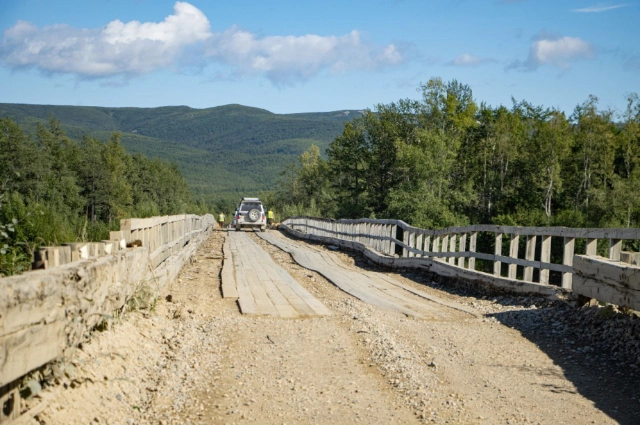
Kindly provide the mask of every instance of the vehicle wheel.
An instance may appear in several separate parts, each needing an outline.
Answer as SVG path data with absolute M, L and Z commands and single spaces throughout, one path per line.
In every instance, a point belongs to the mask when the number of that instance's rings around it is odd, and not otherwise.
M 241 226 L 237 225 L 236 225 L 235 229 L 237 230 L 235 231 L 240 231 L 241 230 Z
M 260 219 L 261 215 L 260 211 L 256 209 L 253 209 L 249 211 L 246 216 L 251 222 L 256 222 Z
M 265 232 L 266 231 L 266 227 L 264 226 L 263 225 L 260 229 L 261 232 Z

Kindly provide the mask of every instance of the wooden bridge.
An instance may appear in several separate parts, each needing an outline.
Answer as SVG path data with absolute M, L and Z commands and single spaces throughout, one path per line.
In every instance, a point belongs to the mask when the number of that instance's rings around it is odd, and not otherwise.
M 377 309 L 407 317 L 430 321 L 464 320 L 482 317 L 482 313 L 467 305 L 438 297 L 383 273 L 362 270 L 345 263 L 332 252 L 288 238 L 284 235 L 357 251 L 373 262 L 391 269 L 414 270 L 435 277 L 460 280 L 506 293 L 532 293 L 554 298 L 578 295 L 580 303 L 592 299 L 640 311 L 640 277 L 637 253 L 622 249 L 640 239 L 640 229 L 600 229 L 534 228 L 480 225 L 439 230 L 419 229 L 397 220 L 335 220 L 307 217 L 291 217 L 281 224 L 281 232 L 255 233 L 264 241 L 289 254 L 300 266 L 319 274 L 346 293 Z M 174 279 L 216 227 L 213 216 L 181 215 L 177 216 L 122 220 L 120 232 L 111 232 L 110 240 L 90 243 L 72 243 L 57 247 L 42 247 L 34 256 L 34 271 L 0 280 L 0 401 L 5 407 L 0 415 L 0 424 L 20 417 L 20 381 L 22 377 L 48 363 L 72 358 L 77 346 L 87 339 L 93 329 L 116 311 L 122 310 L 129 300 L 142 289 L 153 296 L 162 295 L 162 289 Z M 237 300 L 240 311 L 246 315 L 293 319 L 331 316 L 333 311 L 304 287 L 244 232 L 230 232 L 224 244 L 220 286 L 224 298 Z

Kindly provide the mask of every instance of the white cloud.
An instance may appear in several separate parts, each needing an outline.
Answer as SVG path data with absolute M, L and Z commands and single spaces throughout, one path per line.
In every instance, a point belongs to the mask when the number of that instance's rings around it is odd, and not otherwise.
M 448 62 L 447 61 L 447 65 L 454 66 L 477 66 L 490 63 L 496 62 L 495 59 L 489 58 L 483 58 L 471 55 L 467 53 L 463 53 L 455 58 Z
M 21 21 L 4 32 L 0 54 L 3 63 L 10 68 L 35 67 L 47 73 L 73 73 L 85 77 L 103 77 L 118 74 L 141 74 L 168 66 L 175 62 L 185 47 L 205 40 L 211 36 L 209 21 L 201 11 L 188 3 L 177 2 L 174 7 L 174 13 L 160 23 L 131 21 L 126 24 L 116 19 L 101 29 L 78 29 L 63 25 L 55 25 L 40 29 L 30 23 Z
M 378 48 L 362 41 L 357 30 L 343 36 L 321 36 L 315 35 L 293 36 L 270 36 L 259 38 L 249 32 L 240 29 L 234 26 L 223 33 L 216 34 L 206 43 L 205 56 L 232 65 L 241 72 L 250 73 L 263 73 L 276 84 L 287 84 L 287 82 L 307 79 L 325 69 L 338 73 L 356 69 L 374 69 L 390 65 L 396 65 L 403 61 L 403 56 L 393 44 Z
M 581 13 L 599 13 L 608 11 L 628 6 L 628 4 L 609 5 L 601 4 L 591 6 L 577 9 L 572 9 L 572 12 Z
M 305 35 L 301 36 L 269 36 L 260 38 L 250 32 L 233 27 L 221 33 L 211 33 L 209 20 L 199 9 L 186 2 L 176 2 L 172 14 L 159 23 L 113 20 L 101 29 L 84 29 L 61 25 L 39 28 L 29 22 L 19 21 L 12 27 L 4 31 L 0 48 L 0 61 L 10 69 L 35 68 L 46 73 L 70 73 L 85 78 L 101 78 L 122 75 L 135 75 L 201 61 L 217 61 L 240 73 L 260 73 L 280 85 L 307 79 L 325 70 L 332 72 L 343 72 L 355 69 L 372 70 L 401 63 L 404 58 L 395 45 L 377 46 L 363 41 L 357 30 L 342 36 Z
M 527 60 L 523 62 L 517 61 L 508 66 L 507 69 L 519 69 L 528 71 L 532 71 L 543 65 L 552 65 L 562 69 L 570 69 L 570 62 L 577 60 L 592 59 L 595 57 L 595 49 L 591 44 L 579 38 L 565 36 L 556 38 L 546 37 L 533 42 L 531 46 Z

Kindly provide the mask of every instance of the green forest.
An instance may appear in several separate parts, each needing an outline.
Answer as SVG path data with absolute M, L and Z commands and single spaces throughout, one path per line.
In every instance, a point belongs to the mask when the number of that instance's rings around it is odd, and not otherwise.
M 276 114 L 266 110 L 239 105 L 227 105 L 197 110 L 186 106 L 171 106 L 151 108 L 107 108 L 103 107 L 13 104 L 0 104 L 0 117 L 10 117 L 30 136 L 35 137 L 38 124 L 48 125 L 49 117 L 54 116 L 60 121 L 62 129 L 72 141 L 81 141 L 85 135 L 102 140 L 108 139 L 113 132 L 120 132 L 121 143 L 130 154 L 140 153 L 150 158 L 159 158 L 176 164 L 186 179 L 196 199 L 209 204 L 214 203 L 235 204 L 241 196 L 257 196 L 260 191 L 272 190 L 281 170 L 313 144 L 325 149 L 343 129 L 344 123 L 356 115 L 360 115 L 358 111 L 340 111 L 321 113 Z
M 618 112 L 599 108 L 598 99 L 592 96 L 576 107 L 570 116 L 556 109 L 513 100 L 511 107 L 491 107 L 476 101 L 469 86 L 456 81 L 445 82 L 437 77 L 419 86 L 420 99 L 381 104 L 346 124 L 343 133 L 334 140 L 324 154 L 314 145 L 283 172 L 277 192 L 268 198 L 279 209 L 280 215 L 308 215 L 341 218 L 396 218 L 418 227 L 435 228 L 479 223 L 530 226 L 604 227 L 637 227 L 640 223 L 640 102 L 637 94 L 628 95 L 626 111 Z
M 195 204 L 190 189 L 176 165 L 157 159 L 149 159 L 140 154 L 128 155 L 121 143 L 119 133 L 113 133 L 105 142 L 87 135 L 78 143 L 71 141 L 62 129 L 60 122 L 52 117 L 46 125 L 38 123 L 34 137 L 28 136 L 11 118 L 1 118 L 0 123 L 0 276 L 20 273 L 30 266 L 33 251 L 37 246 L 58 245 L 65 242 L 102 240 L 108 238 L 108 231 L 118 229 L 121 218 L 205 212 L 204 206 Z

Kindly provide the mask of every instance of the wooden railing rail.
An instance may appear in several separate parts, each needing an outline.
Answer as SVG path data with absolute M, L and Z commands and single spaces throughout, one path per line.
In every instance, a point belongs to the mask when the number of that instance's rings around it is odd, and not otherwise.
M 141 219 L 135 218 L 121 220 L 120 231 L 110 231 L 110 239 L 97 242 L 85 242 L 67 243 L 60 246 L 47 246 L 39 248 L 34 254 L 33 268 L 38 269 L 55 267 L 81 260 L 114 254 L 123 249 L 128 245 L 144 246 L 149 248 L 151 265 L 155 268 L 170 256 L 180 250 L 195 235 L 205 230 L 210 226 L 216 226 L 216 222 L 213 216 L 209 214 L 201 216 L 188 214 L 154 217 Z
M 588 257 L 597 257 L 598 239 L 608 240 L 608 250 L 606 259 L 610 262 L 620 262 L 622 256 L 635 255 L 621 250 L 623 241 L 640 239 L 640 228 L 586 228 L 502 226 L 494 225 L 475 225 L 434 230 L 413 227 L 400 220 L 380 219 L 345 219 L 335 220 L 311 217 L 292 217 L 282 222 L 296 230 L 317 235 L 362 243 L 384 255 L 406 257 L 426 257 L 475 272 L 477 265 L 476 259 L 493 262 L 492 272 L 494 276 L 546 285 L 550 284 L 550 271 L 559 273 L 557 284 L 567 290 L 572 290 L 574 270 L 573 263 L 575 254 L 583 254 Z M 479 235 L 488 233 L 492 239 L 493 252 L 477 252 Z M 552 262 L 551 252 L 552 240 L 561 239 L 562 253 L 558 262 Z M 576 240 L 584 240 L 584 252 L 576 253 Z M 399 232 L 402 236 L 398 239 Z

